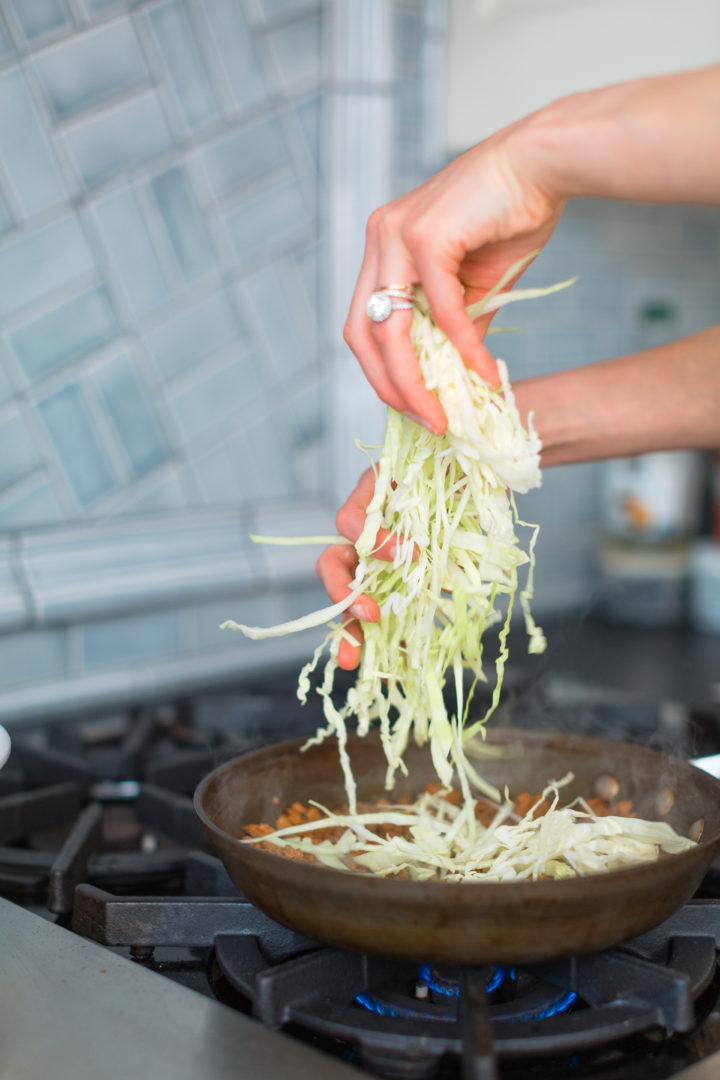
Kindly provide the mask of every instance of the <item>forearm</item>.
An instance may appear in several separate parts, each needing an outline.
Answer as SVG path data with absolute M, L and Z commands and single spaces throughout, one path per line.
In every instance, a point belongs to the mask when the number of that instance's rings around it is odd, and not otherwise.
M 720 202 L 720 65 L 680 74 L 637 80 L 563 98 L 518 123 L 513 134 L 519 168 L 524 169 L 550 196 L 563 199 L 576 196 L 602 197 L 659 202 Z
M 517 403 L 524 421 L 531 411 L 544 447 L 542 461 L 544 466 L 624 456 L 665 449 L 720 448 L 720 325 L 654 349 L 589 366 L 517 382 L 514 386 Z

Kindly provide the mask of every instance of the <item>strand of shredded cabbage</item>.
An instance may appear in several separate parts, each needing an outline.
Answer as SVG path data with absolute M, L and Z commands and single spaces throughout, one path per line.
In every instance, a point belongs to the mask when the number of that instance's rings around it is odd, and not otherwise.
M 249 843 L 267 843 L 311 853 L 323 866 L 381 876 L 404 875 L 412 880 L 481 881 L 501 882 L 573 877 L 609 871 L 657 859 L 660 853 L 676 854 L 695 846 L 695 842 L 677 834 L 669 823 L 614 816 L 599 817 L 581 797 L 564 807 L 559 807 L 560 789 L 572 780 L 571 774 L 547 786 L 534 806 L 515 824 L 508 821 L 514 807 L 506 794 L 491 823 L 486 827 L 476 820 L 470 803 L 454 806 L 439 792 L 421 795 L 411 807 L 401 804 L 359 814 L 337 814 L 313 802 L 324 814 L 318 820 L 288 827 L 245 841 Z M 312 833 L 331 827 L 343 829 L 338 839 L 314 841 Z M 410 834 L 385 836 L 374 831 L 379 826 L 402 826 Z M 542 799 L 551 803 L 545 815 L 534 816 Z
M 404 872 L 414 879 L 507 880 L 570 876 L 613 869 L 691 847 L 694 842 L 678 836 L 668 824 L 612 816 L 599 818 L 582 799 L 559 808 L 559 791 L 572 777 L 553 782 L 542 794 L 552 798 L 549 813 L 535 819 L 534 808 L 514 824 L 510 799 L 484 780 L 468 759 L 499 701 L 515 597 L 519 593 L 531 653 L 545 650 L 545 638 L 532 616 L 534 549 L 538 528 L 519 519 L 514 495 L 540 486 L 540 441 L 531 423 L 524 430 L 503 361 L 497 361 L 502 387 L 493 389 L 466 367 L 457 351 L 434 322 L 421 289 L 414 304 L 411 335 L 426 385 L 437 394 L 448 418 L 447 434 L 438 438 L 391 409 L 375 475 L 375 487 L 363 532 L 356 543 L 359 564 L 346 600 L 281 626 L 257 629 L 230 620 L 222 625 L 258 639 L 330 623 L 328 635 L 299 674 L 298 697 L 305 703 L 312 688 L 311 678 L 326 650 L 330 652 L 318 688 L 326 724 L 307 745 L 336 736 L 350 812 L 341 815 L 322 808 L 322 819 L 246 840 L 306 850 L 328 866 L 345 870 L 351 857 L 353 869 L 384 876 Z M 463 801 L 456 808 L 438 793 L 421 795 L 415 802 L 358 814 L 356 786 L 347 749 L 347 721 L 353 716 L 362 737 L 378 722 L 387 763 L 386 786 L 391 788 L 397 771 L 408 772 L 402 758 L 411 735 L 419 745 L 428 742 L 436 773 L 447 791 L 456 775 Z M 332 698 L 338 650 L 346 631 L 332 620 L 346 610 L 362 592 L 373 596 L 381 608 L 380 622 L 364 624 L 365 643 L 356 680 L 340 706 Z M 471 694 L 464 695 L 464 669 L 483 680 L 487 629 L 499 626 L 495 669 L 496 681 L 488 710 L 474 723 L 466 723 Z M 545 289 L 503 290 L 535 253 L 514 265 L 480 303 L 467 310 L 473 318 L 518 300 L 545 296 L 571 284 L 571 280 Z M 380 527 L 399 536 L 391 564 L 374 556 L 375 538 Z M 489 828 L 476 820 L 474 790 L 494 801 L 498 809 Z M 343 827 L 339 840 L 313 842 L 312 832 L 332 826 Z M 384 824 L 406 826 L 407 836 L 382 837 L 372 827 Z M 256 538 L 269 543 L 336 542 L 338 538 Z M 443 692 L 449 676 L 454 684 L 456 710 L 449 716 Z M 518 527 L 530 532 L 526 550 L 519 545 Z M 520 587 L 519 571 L 528 570 L 524 586 Z
M 359 562 L 348 598 L 303 618 L 269 628 L 252 627 L 229 620 L 222 625 L 257 639 L 328 623 L 348 608 L 362 592 L 373 596 L 381 610 L 380 621 L 364 625 L 365 644 L 356 680 L 339 707 L 332 698 L 339 645 L 346 633 L 342 625 L 330 623 L 329 633 L 299 674 L 298 697 L 305 703 L 312 687 L 311 678 L 326 649 L 329 654 L 318 688 L 326 724 L 307 745 L 336 736 L 350 811 L 357 811 L 357 791 L 347 750 L 347 721 L 354 717 L 361 737 L 377 722 L 387 761 L 386 786 L 391 788 L 397 770 L 406 773 L 403 755 L 411 735 L 419 745 L 429 742 L 434 767 L 441 782 L 449 786 L 456 771 L 466 800 L 474 787 L 494 799 L 500 794 L 480 776 L 467 757 L 463 741 L 481 732 L 499 702 L 514 602 L 518 589 L 532 653 L 545 650 L 545 637 L 531 616 L 532 574 L 537 527 L 519 520 L 513 492 L 526 492 L 540 484 L 540 441 L 530 422 L 524 430 L 503 361 L 498 360 L 501 388 L 493 389 L 465 365 L 456 349 L 434 322 L 422 290 L 418 288 L 410 333 L 427 387 L 435 392 L 448 417 L 447 433 L 440 438 L 389 408 L 386 435 L 375 470 L 375 486 L 363 532 L 355 544 Z M 463 730 L 472 691 L 465 696 L 463 671 L 470 668 L 477 679 L 488 679 L 483 665 L 488 628 L 499 625 L 495 688 L 486 714 Z M 515 301 L 548 295 L 573 283 L 569 280 L 547 288 L 501 291 L 536 253 L 516 263 L 481 301 L 468 310 L 473 318 Z M 374 557 L 375 536 L 382 526 L 398 536 L 392 563 Z M 448 676 L 454 683 L 455 711 L 449 716 L 443 693 Z M 515 526 L 529 529 L 527 551 L 520 546 Z M 528 563 L 529 574 L 520 590 L 519 570 Z

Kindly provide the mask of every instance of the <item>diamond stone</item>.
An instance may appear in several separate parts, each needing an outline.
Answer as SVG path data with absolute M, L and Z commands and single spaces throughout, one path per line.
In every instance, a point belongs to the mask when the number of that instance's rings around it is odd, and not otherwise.
M 386 320 L 392 312 L 392 300 L 388 295 L 382 292 L 374 292 L 369 298 L 366 305 L 366 312 L 370 319 L 375 322 L 381 322 Z

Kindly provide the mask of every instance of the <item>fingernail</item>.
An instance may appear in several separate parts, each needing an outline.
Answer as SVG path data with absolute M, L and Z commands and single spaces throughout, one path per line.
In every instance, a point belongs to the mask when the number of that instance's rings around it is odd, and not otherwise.
M 350 614 L 357 619 L 367 621 L 369 620 L 369 614 L 368 609 L 363 605 L 355 602 L 349 609 Z
M 430 423 L 424 418 L 410 412 L 406 412 L 405 416 L 417 424 L 423 427 L 435 435 L 439 434 Z

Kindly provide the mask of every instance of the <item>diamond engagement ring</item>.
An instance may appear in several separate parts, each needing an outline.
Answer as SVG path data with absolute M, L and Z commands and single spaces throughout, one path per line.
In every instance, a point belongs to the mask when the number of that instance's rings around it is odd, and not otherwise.
M 389 318 L 394 310 L 412 310 L 414 293 L 412 285 L 388 285 L 379 287 L 369 297 L 366 304 L 366 313 L 371 320 L 377 323 L 382 322 Z

